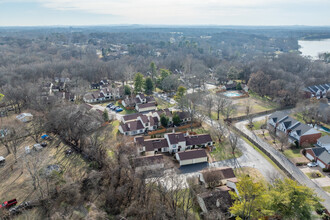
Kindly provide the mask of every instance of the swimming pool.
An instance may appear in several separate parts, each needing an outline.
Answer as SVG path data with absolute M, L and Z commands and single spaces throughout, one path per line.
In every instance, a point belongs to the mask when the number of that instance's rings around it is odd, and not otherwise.
M 237 91 L 227 91 L 223 93 L 222 94 L 228 97 L 239 97 L 243 95 L 241 92 Z

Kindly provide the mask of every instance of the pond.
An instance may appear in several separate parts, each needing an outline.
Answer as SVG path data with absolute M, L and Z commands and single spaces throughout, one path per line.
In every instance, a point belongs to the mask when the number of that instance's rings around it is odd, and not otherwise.
M 323 40 L 299 40 L 298 43 L 301 48 L 299 50 L 302 54 L 304 56 L 310 56 L 314 59 L 317 59 L 319 53 L 330 52 L 330 39 L 325 39 Z

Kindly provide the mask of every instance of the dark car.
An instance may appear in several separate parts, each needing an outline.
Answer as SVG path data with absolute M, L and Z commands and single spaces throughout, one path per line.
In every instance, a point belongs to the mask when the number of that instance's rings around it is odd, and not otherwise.
M 107 108 L 111 108 L 114 104 L 113 103 L 109 103 L 107 106 Z
M 6 201 L 1 204 L 0 203 L 0 208 L 9 208 L 16 205 L 17 204 L 17 200 L 15 199 L 11 199 L 13 200 Z
M 48 144 L 44 142 L 40 144 L 42 147 L 46 147 Z

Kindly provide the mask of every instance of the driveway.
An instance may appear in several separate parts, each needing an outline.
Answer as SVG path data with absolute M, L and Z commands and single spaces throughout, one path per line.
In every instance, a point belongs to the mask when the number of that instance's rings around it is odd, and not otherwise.
M 236 123 L 234 126 L 240 130 L 247 135 L 261 146 L 270 154 L 286 169 L 286 171 L 292 175 L 296 181 L 298 181 L 300 184 L 305 185 L 314 190 L 320 198 L 324 199 L 325 200 L 321 203 L 329 210 L 330 210 L 330 199 L 329 195 L 324 192 L 317 184 L 310 179 L 297 167 L 288 159 L 281 153 L 272 147 L 266 142 L 261 139 L 256 135 L 252 133 L 249 129 L 246 128 L 246 124 L 248 124 L 248 121 L 243 121 Z M 261 120 L 267 116 L 262 116 L 264 117 L 259 117 L 254 120 Z
M 110 119 L 111 118 L 112 114 L 115 119 L 120 121 L 122 116 L 124 116 L 119 113 L 115 112 L 108 108 L 107 108 L 104 106 L 96 104 L 91 105 L 93 106 L 93 109 L 102 111 L 102 112 L 106 109 L 108 111 Z

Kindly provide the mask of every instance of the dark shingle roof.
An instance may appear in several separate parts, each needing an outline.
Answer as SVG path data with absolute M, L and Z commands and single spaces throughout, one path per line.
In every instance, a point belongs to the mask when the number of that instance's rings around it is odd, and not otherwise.
M 201 171 L 202 176 L 203 175 L 209 173 L 215 173 L 219 178 L 220 179 L 225 179 L 236 178 L 236 177 L 232 168 L 230 167 L 218 167 L 220 168 L 209 169 Z
M 186 141 L 186 145 L 200 145 L 205 144 L 209 142 L 212 142 L 212 139 L 210 135 L 208 134 L 203 134 L 201 135 L 197 135 L 187 136 L 185 137 Z
M 311 148 L 311 149 L 315 155 L 317 157 L 318 157 L 325 151 L 326 151 L 324 148 L 320 147 L 313 147 L 315 148 Z
M 138 104 L 138 107 L 139 109 L 151 107 L 155 107 L 156 106 L 155 103 L 146 103 L 142 104 Z
M 184 134 L 185 133 L 169 133 L 167 134 L 169 139 L 170 144 L 178 144 L 178 142 L 181 142 L 186 141 Z
M 179 116 L 180 120 L 182 120 L 190 117 L 190 114 L 187 112 L 177 112 L 175 113 Z
M 187 160 L 200 158 L 207 157 L 207 155 L 204 149 L 198 149 L 196 150 L 192 150 L 181 152 L 179 152 L 177 153 L 180 160 Z
M 123 116 L 123 118 L 125 121 L 136 120 L 138 117 L 139 116 L 143 115 L 139 113 L 133 113 L 135 114 L 131 114 Z
M 144 140 L 143 146 L 144 145 L 146 149 L 146 151 L 153 151 L 157 149 L 168 147 L 168 143 L 166 139 L 164 138 L 160 138 L 156 139 L 152 139 Z

